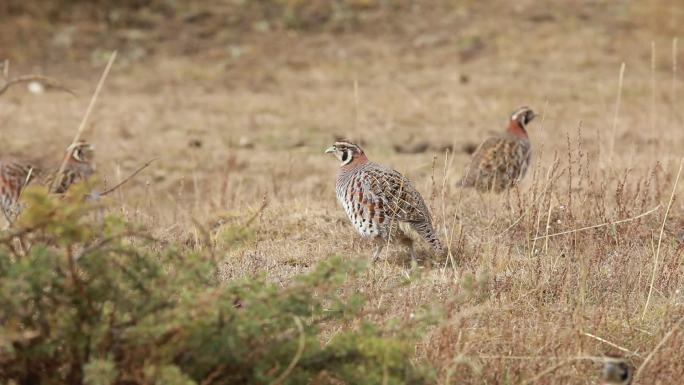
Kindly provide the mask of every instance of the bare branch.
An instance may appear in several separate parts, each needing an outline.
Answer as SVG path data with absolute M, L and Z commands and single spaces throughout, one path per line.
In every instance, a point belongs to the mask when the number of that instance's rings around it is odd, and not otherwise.
M 659 203 L 657 206 L 651 209 L 636 216 L 620 220 L 613 222 L 608 222 L 590 226 L 560 232 L 532 238 L 532 240 L 537 240 L 542 239 L 549 238 L 561 235 L 569 234 L 582 231 L 613 225 L 634 221 L 635 220 L 651 214 L 656 211 L 660 209 L 661 205 Z
M 131 174 L 120 182 L 114 186 L 102 192 L 92 194 L 98 197 L 107 195 L 119 188 L 133 178 L 138 174 L 151 165 L 157 158 L 153 158 L 141 166 L 137 169 Z
M 0 88 L 0 95 L 4 94 L 11 86 L 22 83 L 26 83 L 36 81 L 43 83 L 48 86 L 56 89 L 62 91 L 66 92 L 74 96 L 76 96 L 75 92 L 68 88 L 64 86 L 58 81 L 54 79 L 40 75 L 31 74 L 27 75 L 24 75 L 14 78 L 7 80 Z

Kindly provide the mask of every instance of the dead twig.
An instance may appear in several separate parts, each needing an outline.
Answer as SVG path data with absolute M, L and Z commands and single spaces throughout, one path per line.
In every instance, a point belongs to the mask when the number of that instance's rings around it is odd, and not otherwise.
M 107 195 L 113 192 L 132 179 L 146 168 L 150 166 L 157 158 L 153 158 L 141 166 L 137 169 L 131 174 L 120 182 L 114 186 L 102 192 L 98 193 L 93 193 L 94 196 L 99 197 Z
M 245 222 L 245 227 L 248 227 L 265 209 L 268 205 L 268 201 L 267 196 L 265 193 L 262 200 L 262 203 L 258 210 Z
M 583 335 L 589 337 L 606 344 L 626 353 L 633 356 L 641 357 L 639 354 L 619 345 L 600 337 L 586 332 L 582 332 Z
M 657 273 L 658 262 L 660 253 L 662 240 L 666 223 L 674 198 L 684 163 L 684 158 L 681 158 L 679 168 L 668 204 L 663 220 L 659 235 L 656 253 L 655 251 L 651 280 L 647 297 L 641 317 L 642 322 L 645 317 L 647 312 L 654 287 Z
M 624 223 L 636 220 L 651 214 L 656 211 L 660 209 L 661 205 L 659 204 L 650 210 L 640 214 L 634 217 L 624 219 L 613 222 L 608 222 L 590 226 L 580 228 L 546 235 L 533 238 L 533 240 L 536 240 L 548 238 L 588 230 L 602 227 Z
M 299 333 L 298 347 L 292 360 L 285 370 L 270 384 L 273 385 L 279 385 L 285 382 L 285 381 L 294 369 L 301 358 L 306 346 L 306 336 L 303 325 L 299 317 L 292 315 Z
M 64 86 L 58 81 L 52 78 L 40 75 L 30 74 L 28 75 L 24 75 L 7 80 L 0 87 L 0 95 L 4 94 L 11 86 L 22 83 L 28 83 L 33 81 L 40 82 L 52 88 L 62 91 L 66 92 L 76 97 L 76 93 L 70 89 Z
M 78 128 L 77 132 L 70 145 L 70 147 L 79 141 L 84 130 L 88 119 L 92 111 L 100 93 L 104 85 L 104 83 L 117 56 L 117 51 L 113 51 L 91 98 L 88 106 Z M 71 154 L 69 156 L 65 157 L 61 164 L 55 177 L 49 187 L 48 190 L 52 193 L 54 185 L 61 186 L 63 175 L 66 165 L 68 159 Z

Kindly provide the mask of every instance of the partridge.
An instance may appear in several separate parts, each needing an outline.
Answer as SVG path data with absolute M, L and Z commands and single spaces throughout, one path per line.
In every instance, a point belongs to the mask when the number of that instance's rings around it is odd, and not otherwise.
M 94 148 L 85 141 L 78 141 L 68 147 L 63 161 L 65 166 L 60 178 L 54 179 L 60 167 L 42 168 L 33 163 L 14 159 L 0 160 L 0 208 L 8 223 L 12 223 L 21 210 L 19 199 L 22 191 L 27 185 L 36 181 L 48 187 L 52 185 L 52 192 L 61 194 L 66 192 L 71 185 L 87 178 L 93 174 L 94 170 L 93 162 L 94 154 Z
M 93 164 L 94 156 L 94 147 L 85 141 L 81 140 L 70 145 L 67 149 L 63 159 L 64 169 L 60 176 L 56 175 L 60 169 L 58 167 L 53 171 L 45 174 L 42 183 L 51 187 L 51 191 L 55 193 L 62 194 L 66 192 L 70 186 L 86 179 L 92 175 L 95 169 Z
M 632 377 L 633 367 L 623 359 L 618 357 L 606 357 L 603 366 L 600 377 L 600 385 L 630 385 L 632 381 Z
M 473 187 L 481 192 L 490 191 L 499 193 L 515 185 L 525 176 L 531 159 L 531 144 L 526 130 L 528 124 L 537 116 L 529 107 L 521 107 L 511 115 L 506 131 L 502 134 L 488 138 L 475 151 L 463 177 L 458 183 L 458 187 Z
M 372 238 L 377 244 L 372 258 L 377 261 L 385 244 L 391 241 L 397 241 L 409 247 L 412 259 L 416 260 L 417 256 L 413 244 L 413 240 L 409 234 L 416 233 L 426 241 L 435 252 L 442 253 L 443 247 L 433 227 L 429 211 L 421 195 L 403 175 L 388 167 L 369 161 L 363 150 L 358 145 L 345 141 L 338 141 L 332 146 L 326 149 L 324 153 L 332 153 L 341 163 L 336 182 L 336 194 L 354 228 L 364 237 Z

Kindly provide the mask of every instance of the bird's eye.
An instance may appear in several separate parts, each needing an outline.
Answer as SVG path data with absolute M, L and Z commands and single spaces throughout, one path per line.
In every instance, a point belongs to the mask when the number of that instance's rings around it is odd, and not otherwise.
M 342 155 L 342 161 L 345 162 L 347 161 L 349 157 L 349 153 L 348 151 L 344 151 Z

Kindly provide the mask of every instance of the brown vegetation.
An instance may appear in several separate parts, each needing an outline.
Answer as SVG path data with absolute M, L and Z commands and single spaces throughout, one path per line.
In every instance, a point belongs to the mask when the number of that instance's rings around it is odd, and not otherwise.
M 158 161 L 108 197 L 116 211 L 153 229 L 157 237 L 200 250 L 212 249 L 223 258 L 222 275 L 226 280 L 263 275 L 285 287 L 292 276 L 335 254 L 345 259 L 370 258 L 372 245 L 358 238 L 337 203 L 333 186 L 337 163 L 321 153 L 340 134 L 363 143 L 368 157 L 400 170 L 426 198 L 442 238 L 451 246 L 449 256 L 411 268 L 401 250 L 393 249 L 348 288 L 368 296 L 364 317 L 377 321 L 406 320 L 433 309 L 441 309 L 442 322 L 428 330 L 415 349 L 415 360 L 435 367 L 438 384 L 595 384 L 599 367 L 592 359 L 612 351 L 622 354 L 637 368 L 635 384 L 672 384 L 684 377 L 684 208 L 679 198 L 684 188 L 680 175 L 684 144 L 681 71 L 683 36 L 684 5 L 668 1 L 598 3 L 578 1 L 540 5 L 536 2 L 433 2 L 362 2 L 349 8 L 355 18 L 337 25 L 331 15 L 314 24 L 289 24 L 274 16 L 255 16 L 247 23 L 222 23 L 225 8 L 208 8 L 205 16 L 155 11 L 155 7 L 126 10 L 154 20 L 145 25 L 110 25 L 100 19 L 44 22 L 34 13 L 11 14 L 0 28 L 0 47 L 19 69 L 54 76 L 78 92 L 76 98 L 59 93 L 32 95 L 15 86 L 0 97 L 0 145 L 16 153 L 59 152 L 71 139 L 111 48 L 120 53 L 83 135 L 97 147 L 100 176 L 111 187 L 153 157 Z M 470 157 L 466 151 L 440 152 L 434 148 L 460 149 L 502 129 L 509 112 L 525 104 L 541 114 L 528 131 L 536 151 L 526 180 L 507 194 L 483 195 L 454 187 Z M 428 151 L 394 151 L 408 143 L 425 141 Z M 44 38 L 26 44 L 29 30 Z M 351 325 L 329 325 L 331 333 Z M 618 80 L 622 62 L 625 66 L 621 89 Z

